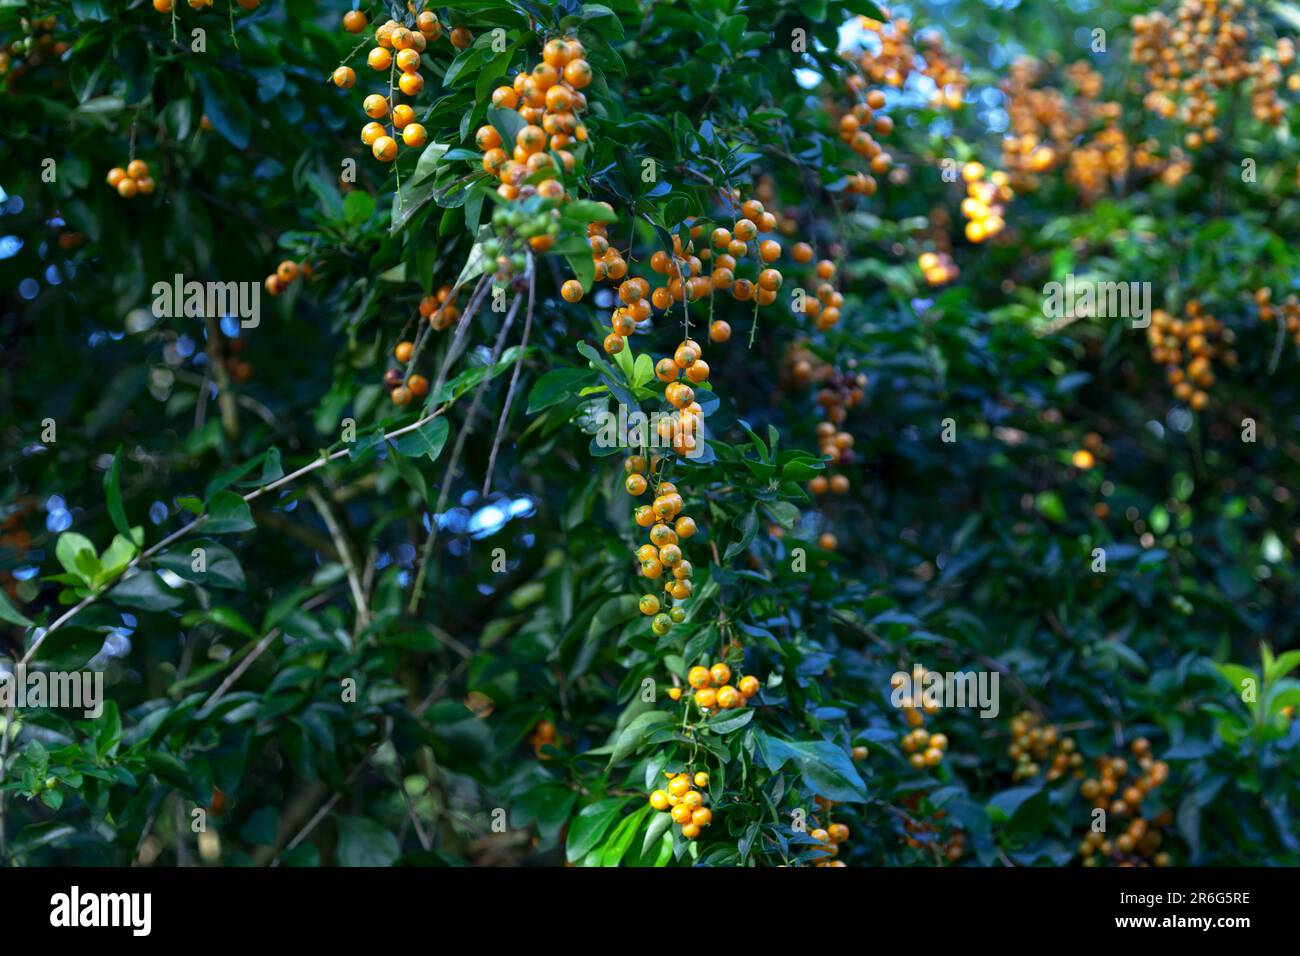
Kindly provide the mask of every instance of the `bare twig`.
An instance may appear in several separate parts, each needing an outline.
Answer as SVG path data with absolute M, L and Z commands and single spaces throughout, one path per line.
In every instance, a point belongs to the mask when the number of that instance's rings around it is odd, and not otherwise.
M 535 296 L 535 275 L 533 271 L 531 251 L 528 255 L 529 299 L 524 328 L 521 339 L 519 355 L 513 370 L 504 405 L 488 461 L 482 494 L 486 497 L 490 490 L 498 453 L 503 439 L 522 365 L 528 344 L 534 312 Z
M 450 457 L 437 503 L 430 516 L 430 530 L 422 549 L 419 565 L 408 604 L 408 612 L 413 615 L 417 613 L 428 568 L 438 533 L 437 516 L 445 508 L 464 446 L 473 429 L 473 421 L 491 380 L 491 375 L 485 375 L 475 390 L 474 397 Z M 521 297 L 516 296 L 504 320 L 488 362 L 489 369 L 495 365 L 504 349 L 506 339 L 520 305 Z M 453 355 L 449 352 L 440 375 L 441 380 Z M 531 267 L 528 275 L 532 278 Z
M 352 549 L 331 507 L 315 487 L 308 486 L 306 494 L 322 518 L 334 542 L 344 568 L 356 608 L 354 633 L 359 633 L 368 625 L 370 617 L 365 593 Z

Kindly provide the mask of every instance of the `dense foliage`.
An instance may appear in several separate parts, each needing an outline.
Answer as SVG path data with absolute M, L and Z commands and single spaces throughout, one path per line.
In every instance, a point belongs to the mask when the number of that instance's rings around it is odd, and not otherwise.
M 0 854 L 6 863 L 788 865 L 1300 864 L 1297 576 L 1300 167 L 1295 152 L 1298 11 L 1290 5 L 1196 0 L 1164 5 L 952 0 L 884 11 L 867 0 L 472 0 L 449 7 L 285 0 L 1 2 L 0 428 L 0 669 L 102 672 L 103 713 L 3 701 Z M 923 672 L 969 675 L 995 699 L 955 707 L 902 686 Z M 668 413 L 620 448 L 602 414 Z M 1060 295 L 1117 282 L 1134 298 L 1060 308 Z M 187 283 L 240 283 L 245 298 L 191 303 Z

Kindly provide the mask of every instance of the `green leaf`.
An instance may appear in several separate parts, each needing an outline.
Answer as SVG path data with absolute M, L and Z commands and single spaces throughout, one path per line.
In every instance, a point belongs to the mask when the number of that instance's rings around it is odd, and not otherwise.
M 598 222 L 613 222 L 617 220 L 617 215 L 604 205 L 598 202 L 587 200 L 577 200 L 564 205 L 561 214 L 562 219 L 583 223 Z
M 357 816 L 345 816 L 338 819 L 338 838 L 337 857 L 339 865 L 349 867 L 388 867 L 393 865 L 401 855 L 401 849 L 396 837 L 381 824 L 373 820 Z
M 721 711 L 710 721 L 705 725 L 711 733 L 720 735 L 729 734 L 746 726 L 754 717 L 757 712 L 750 707 L 743 710 L 732 712 Z
M 436 461 L 444 447 L 449 431 L 449 425 L 445 417 L 439 416 L 396 440 L 396 449 L 400 454 L 415 457 L 425 455 L 432 461 Z
M 515 110 L 492 107 L 487 110 L 487 119 L 500 135 L 508 153 L 513 147 L 516 142 L 518 133 L 528 124 Z
M 667 711 L 654 710 L 640 714 L 635 718 L 617 735 L 607 767 L 611 767 L 633 752 L 645 738 L 655 727 L 672 721 L 672 714 Z
M 449 149 L 449 145 L 435 142 L 430 142 L 421 153 L 410 182 L 411 186 L 420 185 L 436 174 L 443 158 Z
M 235 533 L 254 529 L 256 525 L 251 516 L 251 509 L 242 496 L 230 491 L 222 491 L 211 498 L 207 513 L 207 519 L 202 526 L 204 531 L 209 534 L 222 534 Z
M 763 765 L 772 770 L 778 770 L 786 763 L 792 761 L 800 771 L 804 782 L 814 793 L 838 802 L 864 802 L 868 797 L 866 786 L 853 765 L 849 754 L 842 748 L 828 741 L 794 742 L 771 736 L 761 731 L 755 731 L 755 740 Z
M 566 859 L 570 862 L 575 862 L 585 856 L 596 847 L 627 804 L 631 798 L 609 798 L 596 801 L 583 807 L 573 821 L 569 829 L 566 850 Z
M 103 482 L 106 498 L 106 505 L 108 513 L 113 524 L 118 531 L 129 539 L 132 537 L 132 530 L 126 515 L 120 484 L 120 465 L 121 449 L 119 448 L 114 454 L 111 464 L 104 476 Z
M 95 547 L 89 539 L 78 533 L 69 531 L 60 535 L 56 545 L 56 558 L 66 571 L 84 582 L 89 586 L 100 569 Z
M 152 558 L 152 563 L 173 572 L 186 581 L 204 586 L 240 590 L 246 587 L 244 572 L 234 553 L 224 546 L 214 541 L 206 539 L 197 539 L 189 543 Z M 201 562 L 205 570 L 195 570 L 195 564 Z
M 527 410 L 529 415 L 542 411 L 578 394 L 580 390 L 592 381 L 594 377 L 589 370 L 576 368 L 559 368 L 547 372 L 536 381 L 530 392 Z
M 647 813 L 655 811 L 645 802 L 640 810 L 623 819 L 615 829 L 607 842 L 601 858 L 601 865 L 605 867 L 617 866 L 629 849 Z
M 163 611 L 177 607 L 184 603 L 182 598 L 169 588 L 165 586 L 156 573 L 149 571 L 140 571 L 120 583 L 108 592 L 108 598 L 117 604 L 149 611 Z
M 1267 682 L 1272 683 L 1281 679 L 1295 669 L 1300 666 L 1300 650 L 1291 650 L 1279 655 L 1266 670 L 1265 674 Z
M 31 627 L 34 623 L 22 614 L 10 601 L 4 590 L 0 587 L 0 621 L 23 627 Z

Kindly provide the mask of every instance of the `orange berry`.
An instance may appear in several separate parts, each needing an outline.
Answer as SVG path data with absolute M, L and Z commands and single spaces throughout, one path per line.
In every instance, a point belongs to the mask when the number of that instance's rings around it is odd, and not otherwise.
M 398 85 L 403 93 L 409 96 L 415 96 L 423 89 L 424 83 L 423 77 L 418 73 L 405 72 L 400 76 Z
M 592 71 L 586 59 L 571 59 L 563 68 L 563 79 L 576 89 L 582 89 L 589 85 L 592 80 Z

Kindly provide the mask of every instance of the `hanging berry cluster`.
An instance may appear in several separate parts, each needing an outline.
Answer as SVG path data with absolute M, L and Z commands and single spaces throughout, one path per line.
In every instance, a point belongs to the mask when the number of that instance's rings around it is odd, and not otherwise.
M 499 86 L 492 92 L 492 105 L 497 108 L 516 110 L 525 123 L 507 149 L 499 130 L 491 123 L 480 127 L 475 136 L 478 147 L 483 151 L 482 168 L 499 179 L 497 193 L 507 200 L 519 199 L 524 181 L 542 170 L 555 171 L 554 151 L 566 173 L 572 173 L 576 164 L 575 156 L 567 148 L 575 142 L 587 141 L 587 129 L 578 116 L 588 107 L 584 90 L 593 80 L 593 71 L 585 59 L 582 44 L 575 37 L 553 38 L 543 46 L 542 61 L 530 71 L 522 71 L 515 76 L 512 85 Z M 566 195 L 562 181 L 554 175 L 537 184 L 536 192 L 547 199 L 559 201 Z M 551 245 L 548 239 L 533 244 L 534 251 L 544 251 Z
M 14 91 L 17 81 L 25 74 L 46 64 L 55 62 L 70 49 L 70 41 L 58 37 L 56 33 L 61 27 L 57 16 L 51 15 L 36 19 L 21 18 L 19 25 L 26 35 L 13 41 L 6 47 L 0 50 L 0 76 L 6 77 L 5 86 L 6 91 Z
M 1119 866 L 1167 866 L 1170 862 L 1169 852 L 1156 852 L 1163 841 L 1162 830 L 1172 824 L 1172 814 L 1167 808 L 1148 818 L 1142 811 L 1142 803 L 1168 779 L 1168 764 L 1153 758 L 1149 739 L 1140 737 L 1132 741 L 1130 748 L 1138 769 L 1134 771 L 1123 757 L 1103 756 L 1097 759 L 1098 776 L 1084 780 L 1080 787 L 1080 795 L 1108 814 L 1106 828 L 1090 831 L 1078 847 L 1084 866 L 1098 866 L 1110 861 Z M 1112 839 L 1108 835 L 1110 817 L 1128 821 L 1121 833 Z
M 863 16 L 859 18 L 859 24 L 868 35 L 865 42 L 849 52 L 846 58 L 856 63 L 865 78 L 875 85 L 901 89 L 914 74 L 928 78 L 932 91 L 930 99 L 934 108 L 959 109 L 969 82 L 962 63 L 950 55 L 939 31 L 925 31 L 918 39 L 921 48 L 919 68 L 917 46 L 912 42 L 910 21 L 900 18 L 885 22 Z
M 817 852 L 821 858 L 814 861 L 813 865 L 817 867 L 843 867 L 847 865 L 844 861 L 833 859 L 839 852 L 841 844 L 848 840 L 849 832 L 848 826 L 842 823 L 831 823 L 825 828 L 819 827 L 809 831 L 809 836 L 818 843 Z
M 1272 290 L 1266 287 L 1262 287 L 1256 290 L 1254 297 L 1257 308 L 1257 318 L 1264 323 L 1271 323 L 1279 318 L 1286 334 L 1291 335 L 1296 345 L 1300 347 L 1300 298 L 1295 294 L 1288 294 L 1281 303 L 1273 303 L 1272 298 Z
M 916 696 L 910 695 L 902 697 L 900 705 L 906 721 L 911 729 L 901 737 L 900 743 L 912 767 L 916 769 L 933 768 L 941 763 L 948 745 L 948 739 L 944 733 L 931 733 L 924 728 L 926 714 L 938 713 L 938 705 L 924 700 L 920 689 L 924 683 L 926 675 L 924 668 L 918 665 L 913 670 L 911 685 Z M 905 682 L 905 677 L 896 675 L 892 683 L 895 688 Z
M 746 675 L 740 678 L 734 686 L 730 683 L 732 676 L 731 668 L 725 662 L 718 662 L 709 667 L 699 665 L 692 667 L 687 673 L 687 682 L 694 691 L 693 701 L 705 713 L 745 707 L 749 700 L 760 690 L 760 683 L 754 675 Z
M 1276 93 L 1282 82 L 1282 67 L 1294 64 L 1295 52 L 1292 42 L 1283 39 L 1274 50 L 1250 42 L 1258 33 L 1258 14 L 1242 0 L 1181 0 L 1172 18 L 1159 11 L 1132 17 L 1134 37 L 1130 60 L 1143 67 L 1148 90 L 1143 103 L 1150 112 L 1188 127 L 1183 144 L 1193 151 L 1222 137 L 1216 93 L 1239 86 L 1250 87 L 1252 116 L 1271 127 L 1280 125 L 1286 109 Z M 1289 83 L 1294 90 L 1299 83 Z
M 962 178 L 966 185 L 967 195 L 961 204 L 961 211 L 968 221 L 965 228 L 965 235 L 970 242 L 978 244 L 1000 233 L 1005 227 L 1005 203 L 1010 201 L 1014 195 L 1008 183 L 1007 173 L 995 170 L 985 179 L 986 169 L 980 162 L 965 163 L 961 171 Z
M 267 276 L 264 282 L 264 287 L 268 294 L 276 297 L 283 292 L 299 278 L 310 280 L 315 277 L 314 270 L 310 263 L 306 262 L 297 263 L 292 260 L 286 259 L 279 264 L 273 274 Z
M 410 21 L 414 29 L 391 18 L 374 31 L 374 45 L 367 55 L 367 66 L 378 73 L 388 72 L 388 91 L 368 94 L 363 101 L 363 111 L 372 121 L 362 126 L 361 141 L 371 148 L 373 156 L 381 162 L 393 162 L 398 154 L 398 137 L 409 148 L 420 148 L 427 142 L 427 129 L 416 121 L 414 106 L 395 102 L 398 92 L 412 98 L 423 91 L 422 54 L 430 44 L 442 36 L 442 24 L 431 10 L 423 10 Z M 357 79 L 355 71 L 344 62 L 333 71 L 331 79 L 335 86 L 344 89 L 353 88 Z M 346 32 L 356 34 L 364 32 L 368 25 L 366 15 L 354 9 L 344 15 L 342 25 Z
M 1012 776 L 1015 782 L 1038 776 L 1044 763 L 1048 764 L 1046 776 L 1047 781 L 1055 781 L 1070 771 L 1077 777 L 1083 777 L 1083 755 L 1079 753 L 1074 739 L 1060 734 L 1057 727 L 1051 724 L 1043 725 L 1041 718 L 1032 712 L 1024 711 L 1013 719 L 1010 726 L 1012 740 L 1007 753 L 1016 763 Z
M 165 14 L 172 14 L 176 7 L 176 0 L 152 0 L 152 6 L 157 12 Z M 213 0 L 186 0 L 187 5 L 198 12 L 213 5 Z M 253 10 L 259 8 L 261 0 L 236 0 L 238 6 L 245 10 Z
M 118 192 L 121 197 L 130 199 L 138 195 L 151 195 L 155 190 L 156 184 L 149 174 L 148 163 L 139 159 L 132 159 L 125 168 L 117 167 L 110 169 L 106 177 L 107 184 Z
M 703 771 L 692 775 L 686 771 L 674 773 L 664 772 L 668 780 L 666 789 L 657 789 L 650 794 L 649 803 L 655 810 L 669 812 L 674 822 L 680 826 L 682 836 L 691 840 L 698 838 L 702 828 L 711 824 L 713 813 L 705 804 L 705 791 L 709 783 L 709 775 Z
M 788 348 L 782 364 L 782 376 L 793 388 L 802 390 L 817 384 L 816 402 L 824 417 L 817 425 L 816 431 L 820 453 L 829 460 L 829 465 L 848 466 L 854 463 L 854 435 L 838 427 L 846 420 L 848 411 L 862 401 L 868 381 L 864 373 L 840 372 L 814 352 L 807 341 L 797 340 Z M 809 481 L 808 490 L 817 497 L 829 492 L 839 495 L 849 492 L 850 482 L 846 474 L 834 473 L 828 476 L 819 474 Z
M 956 280 L 959 275 L 959 270 L 949 251 L 945 250 L 940 252 L 930 251 L 923 252 L 918 256 L 917 263 L 927 284 L 931 286 L 942 285 Z
M 1213 316 L 1204 313 L 1198 300 L 1189 300 L 1185 308 L 1185 318 L 1175 318 L 1163 310 L 1154 310 L 1146 333 L 1152 359 L 1166 368 L 1166 379 L 1176 399 L 1187 404 L 1194 411 L 1202 411 L 1209 405 L 1209 390 L 1216 380 L 1213 364 L 1217 359 L 1230 368 L 1238 363 L 1237 353 L 1231 347 L 1236 334 Z
M 698 531 L 694 519 L 682 514 L 683 500 L 675 485 L 660 480 L 652 505 L 639 505 L 634 512 L 635 521 L 640 527 L 648 529 L 650 541 L 636 551 L 640 574 L 649 581 L 665 580 L 663 600 L 649 592 L 638 601 L 641 613 L 651 618 L 651 629 L 658 637 L 667 634 L 674 624 L 685 620 L 684 604 L 693 592 L 692 577 L 693 567 L 683 554 L 681 542 L 693 536 Z M 644 456 L 632 455 L 624 462 L 627 475 L 625 486 L 629 494 L 637 496 L 645 493 L 648 487 L 646 474 L 647 464 Z
M 920 816 L 923 800 L 921 794 L 912 794 L 902 800 L 902 804 L 910 812 L 903 822 L 904 842 L 909 848 L 929 851 L 954 863 L 964 855 L 966 842 L 966 833 L 959 828 L 951 828 L 946 810 L 934 809 L 927 819 Z

